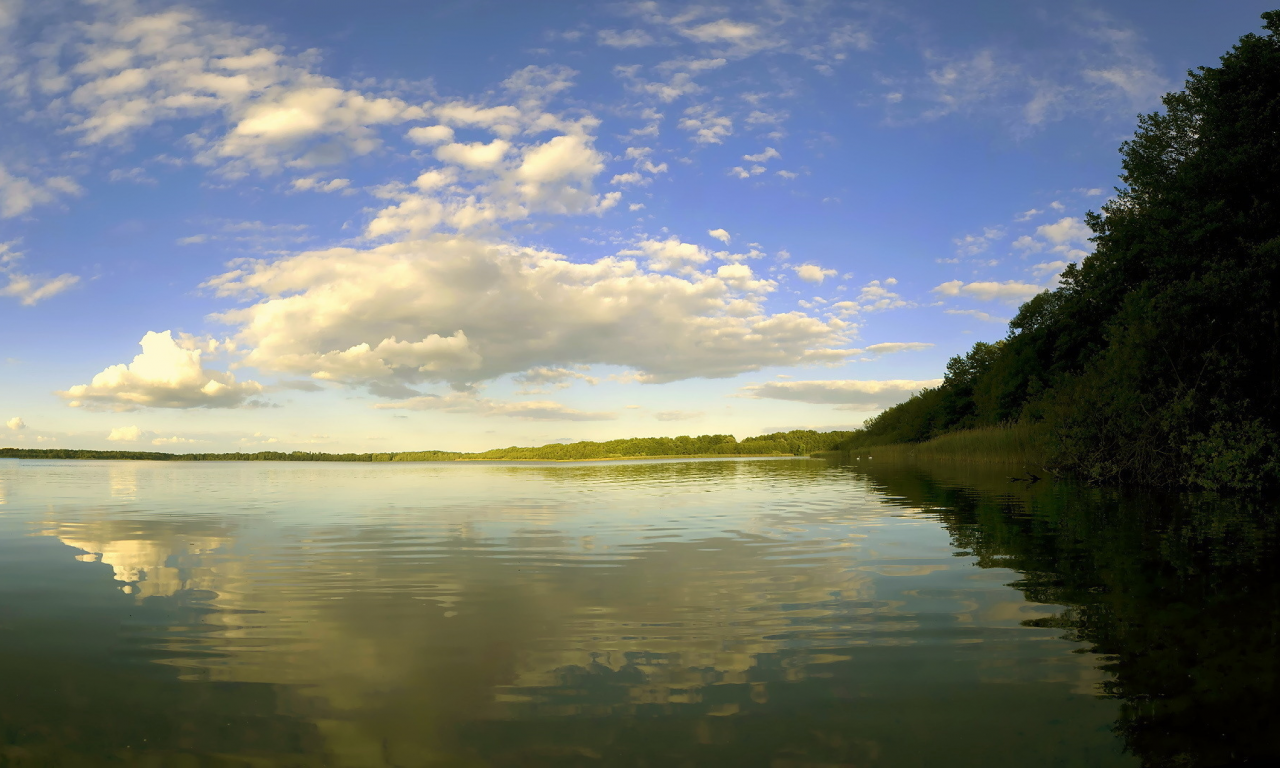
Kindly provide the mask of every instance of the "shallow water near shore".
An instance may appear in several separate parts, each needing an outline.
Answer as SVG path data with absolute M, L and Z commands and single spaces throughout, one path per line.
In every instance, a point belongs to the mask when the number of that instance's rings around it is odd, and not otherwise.
M 1276 668 L 1280 653 L 1280 573 L 1275 509 L 1237 501 L 1108 492 L 1051 482 L 1010 483 L 1005 470 L 887 462 L 783 459 L 540 464 L 0 462 L 0 765 L 571 766 L 1208 766 L 1253 764 L 1278 757 Z

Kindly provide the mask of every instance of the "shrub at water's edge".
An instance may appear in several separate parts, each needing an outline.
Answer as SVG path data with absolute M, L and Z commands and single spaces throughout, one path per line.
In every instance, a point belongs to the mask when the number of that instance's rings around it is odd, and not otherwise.
M 1280 197 L 1280 10 L 1263 14 L 1267 35 L 1247 35 L 1214 67 L 1191 71 L 1184 90 L 1164 96 L 1164 112 L 1141 116 L 1135 136 L 1121 146 L 1123 172 L 1116 196 L 1087 218 L 1096 252 L 1065 268 L 1058 287 L 1024 303 L 1002 342 L 976 344 L 967 355 L 950 360 L 943 384 L 881 414 L 842 446 L 848 450 L 889 443 L 920 443 L 949 433 L 1016 421 L 1046 425 L 1051 463 L 1092 481 L 1251 491 L 1280 484 Z
M 1026 468 L 1042 468 L 1050 463 L 1050 434 L 1045 424 L 1019 423 L 986 427 L 946 433 L 924 442 L 898 443 L 884 443 L 846 448 L 850 457 L 871 457 L 878 460 L 898 460 L 992 464 L 1001 464 Z

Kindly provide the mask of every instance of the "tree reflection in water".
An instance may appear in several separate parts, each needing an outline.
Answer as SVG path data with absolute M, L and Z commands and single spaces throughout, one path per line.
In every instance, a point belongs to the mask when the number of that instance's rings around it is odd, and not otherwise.
M 1280 759 L 1280 554 L 1277 549 L 1280 514 L 1275 503 L 1235 498 L 1094 489 L 1046 483 L 1028 493 L 1011 492 L 1002 472 L 933 465 L 927 467 L 860 462 L 854 471 L 900 505 L 932 510 L 949 530 L 956 548 L 975 555 L 983 567 L 1011 568 L 1022 575 L 1013 585 L 1034 602 L 1068 606 L 1059 616 L 1026 620 L 1025 625 L 1061 629 L 1067 639 L 1087 644 L 1082 650 L 1100 655 L 1111 678 L 1103 682 L 1104 694 L 1123 702 L 1115 728 L 1145 767 L 1271 765 Z

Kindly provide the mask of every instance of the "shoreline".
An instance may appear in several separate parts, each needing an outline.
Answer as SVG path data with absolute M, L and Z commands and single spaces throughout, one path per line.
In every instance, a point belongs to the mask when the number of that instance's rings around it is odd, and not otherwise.
M 127 457 L 44 457 L 0 456 L 0 462 L 13 461 L 100 461 L 131 462 L 152 461 L 162 463 L 272 463 L 296 464 L 301 463 L 333 464 L 445 464 L 468 463 L 577 463 L 612 461 L 736 459 L 782 458 L 816 458 L 819 453 L 811 455 L 771 453 L 767 454 L 689 454 L 614 456 L 574 459 L 498 458 L 471 458 L 411 460 L 381 459 L 372 460 L 352 459 L 348 460 L 320 459 L 260 459 L 238 458 L 216 459 L 188 459 L 176 454 L 175 458 Z M 825 456 L 833 452 L 819 452 Z

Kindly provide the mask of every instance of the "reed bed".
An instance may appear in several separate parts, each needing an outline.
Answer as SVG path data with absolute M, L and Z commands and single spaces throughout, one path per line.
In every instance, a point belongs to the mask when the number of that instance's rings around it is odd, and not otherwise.
M 1047 463 L 1049 455 L 1049 432 L 1043 425 L 1013 424 L 967 430 L 946 434 L 922 443 L 907 443 L 857 448 L 848 452 L 851 456 L 894 459 L 990 464 L 1013 464 L 1041 467 Z

